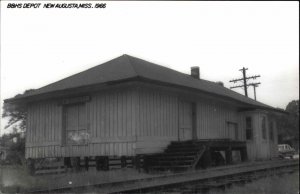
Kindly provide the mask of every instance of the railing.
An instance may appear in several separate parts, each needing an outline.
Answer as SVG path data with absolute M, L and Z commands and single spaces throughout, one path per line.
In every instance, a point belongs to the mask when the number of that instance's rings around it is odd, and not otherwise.
M 202 156 L 206 150 L 206 146 L 204 145 L 200 146 L 203 148 L 201 149 L 200 150 L 197 154 L 195 158 L 195 160 L 191 167 L 192 169 L 196 169 L 195 168 Z

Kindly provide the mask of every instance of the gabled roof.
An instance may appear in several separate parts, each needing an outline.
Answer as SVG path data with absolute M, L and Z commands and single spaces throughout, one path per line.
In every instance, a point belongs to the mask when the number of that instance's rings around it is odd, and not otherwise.
M 7 102 L 19 99 L 28 98 L 39 95 L 70 89 L 74 89 L 86 86 L 105 83 L 109 83 L 109 82 L 126 80 L 134 78 L 140 78 L 183 87 L 195 89 L 204 92 L 227 98 L 253 106 L 262 108 L 273 109 L 275 108 L 249 98 L 213 82 L 201 79 L 196 79 L 188 75 L 150 62 L 127 55 L 123 55 L 119 57 L 89 69 L 66 78 L 20 96 L 6 100 Z

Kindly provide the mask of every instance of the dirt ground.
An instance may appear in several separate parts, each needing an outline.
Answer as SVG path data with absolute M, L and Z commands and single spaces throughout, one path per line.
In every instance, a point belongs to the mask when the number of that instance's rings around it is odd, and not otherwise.
M 0 166 L 0 191 L 21 191 L 36 190 L 48 188 L 55 188 L 71 186 L 79 186 L 100 183 L 105 183 L 136 179 L 141 178 L 153 177 L 154 176 L 144 173 L 140 173 L 133 169 L 128 168 L 122 169 L 118 169 L 107 171 L 101 171 L 99 172 L 92 168 L 88 171 L 76 172 L 59 174 L 45 175 L 30 176 L 26 170 L 21 166 Z
M 76 172 L 69 173 L 48 175 L 30 176 L 22 166 L 0 166 L 0 191 L 7 193 L 24 192 L 31 190 L 37 190 L 41 189 L 44 190 L 48 188 L 60 188 L 69 186 L 73 187 L 85 185 L 90 185 L 98 183 L 105 183 L 129 180 L 148 178 L 149 177 L 162 176 L 152 174 L 140 173 L 134 169 L 118 169 L 107 171 L 97 171 L 91 168 L 89 171 Z M 299 171 L 297 173 L 279 176 L 270 177 L 249 183 L 241 187 L 239 186 L 234 186 L 225 191 L 226 194 L 233 193 L 246 193 L 267 194 L 272 193 L 276 194 L 282 193 L 286 194 L 293 193 L 298 193 L 299 189 Z M 217 191 L 212 192 L 216 193 Z

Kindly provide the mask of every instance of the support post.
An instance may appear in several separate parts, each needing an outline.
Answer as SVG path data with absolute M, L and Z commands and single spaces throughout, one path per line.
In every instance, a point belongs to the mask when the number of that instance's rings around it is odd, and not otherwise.
M 230 145 L 225 152 L 226 158 L 226 164 L 231 164 L 232 162 L 232 150 Z
M 95 159 L 96 166 L 96 170 L 99 171 L 101 170 L 101 160 L 99 156 L 96 156 Z
M 110 157 L 107 156 L 103 157 L 103 170 L 105 170 L 105 171 L 109 170 L 109 158 Z
M 85 168 L 87 172 L 89 168 L 89 157 L 84 157 L 85 163 Z
M 134 168 L 136 166 L 135 161 L 135 157 L 134 156 L 130 158 L 132 163 L 132 167 Z
M 241 154 L 241 158 L 242 162 L 244 162 L 248 160 L 247 153 L 247 149 L 248 148 L 244 147 L 240 150 Z
M 127 164 L 126 158 L 127 157 L 123 156 L 121 158 L 121 167 L 124 168 L 128 165 Z
M 73 157 L 71 160 L 72 166 L 75 170 L 75 171 L 79 171 L 80 169 L 80 157 Z
M 205 165 L 205 168 L 210 167 L 212 164 L 211 149 L 210 147 L 207 147 L 205 152 L 204 159 L 205 163 L 204 161 Z
M 140 172 L 141 166 L 140 159 L 140 155 L 136 155 L 135 158 L 135 163 L 134 161 L 135 165 L 135 166 L 138 171 L 139 172 Z
M 35 163 L 34 159 L 29 158 L 27 161 L 27 168 L 30 175 L 34 175 L 35 173 Z
M 72 167 L 71 162 L 71 158 L 69 157 L 64 157 L 64 166 L 66 173 L 70 167 L 71 169 Z
M 144 155 L 143 159 L 144 157 L 144 161 L 143 168 L 144 168 L 146 173 L 150 172 L 149 171 L 149 167 L 150 159 L 148 156 L 149 155 Z
M 64 165 L 66 168 L 70 168 L 71 166 L 71 161 L 70 157 L 65 157 L 64 160 Z

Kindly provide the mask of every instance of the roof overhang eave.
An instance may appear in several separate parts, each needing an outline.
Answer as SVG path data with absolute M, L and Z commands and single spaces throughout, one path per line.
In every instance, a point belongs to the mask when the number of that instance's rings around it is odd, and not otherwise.
M 119 80 L 108 82 L 79 87 L 60 90 L 40 94 L 27 96 L 23 96 L 6 99 L 5 98 L 4 103 L 19 103 L 17 102 L 25 103 L 31 101 L 33 101 L 33 99 L 44 99 L 51 96 L 60 97 L 73 94 L 75 94 L 71 92 L 76 90 L 82 93 L 86 92 L 90 92 L 92 90 L 110 85 L 133 81 L 139 81 L 162 85 L 166 86 L 183 88 L 193 90 L 199 92 L 206 93 L 206 94 L 215 96 L 219 98 L 222 98 L 243 104 L 250 109 L 254 110 L 255 109 L 260 109 L 267 110 L 282 114 L 289 114 L 286 111 L 278 109 L 271 107 L 266 107 L 258 105 L 255 105 L 248 103 L 226 96 L 194 88 L 165 82 L 151 79 L 139 76 L 136 76 L 136 77 Z

